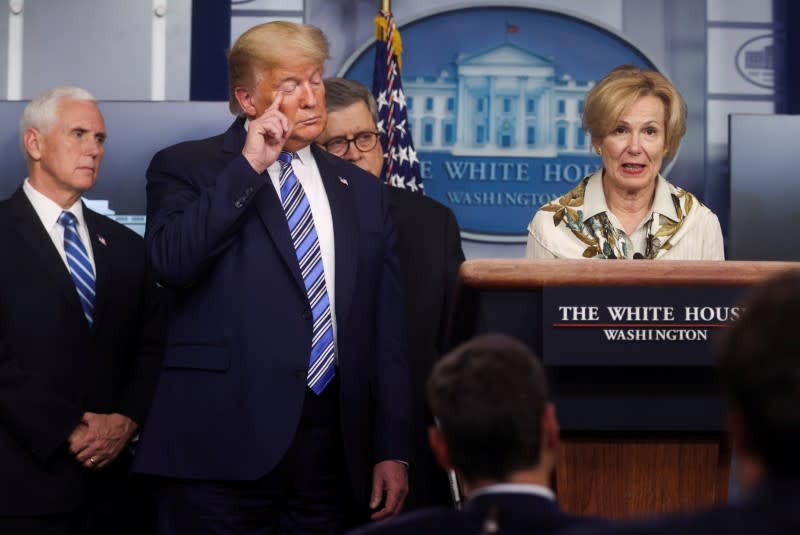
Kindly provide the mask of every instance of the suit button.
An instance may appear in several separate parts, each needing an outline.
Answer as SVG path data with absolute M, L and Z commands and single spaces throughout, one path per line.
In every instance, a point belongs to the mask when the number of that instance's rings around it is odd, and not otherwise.
M 237 208 L 242 208 L 244 205 L 244 198 L 238 198 L 234 205 Z

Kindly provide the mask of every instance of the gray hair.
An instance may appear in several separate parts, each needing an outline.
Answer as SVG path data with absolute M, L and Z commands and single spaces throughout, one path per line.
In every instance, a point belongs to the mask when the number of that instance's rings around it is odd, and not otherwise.
M 325 93 L 327 111 L 332 112 L 359 102 L 364 102 L 368 109 L 376 125 L 379 120 L 377 103 L 370 91 L 366 86 L 359 82 L 339 77 L 324 78 Z
M 77 87 L 62 86 L 49 89 L 33 98 L 24 109 L 20 125 L 20 140 L 22 147 L 23 155 L 27 156 L 27 152 L 24 146 L 24 133 L 30 128 L 34 128 L 44 133 L 48 132 L 57 121 L 58 104 L 63 99 L 96 102 L 96 98 L 87 90 Z

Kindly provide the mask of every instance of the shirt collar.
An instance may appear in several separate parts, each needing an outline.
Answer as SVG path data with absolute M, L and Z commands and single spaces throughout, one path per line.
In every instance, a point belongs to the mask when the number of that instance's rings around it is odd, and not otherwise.
M 542 485 L 514 483 L 500 483 L 485 486 L 475 490 L 469 495 L 469 499 L 484 495 L 503 493 L 526 494 L 534 495 L 542 497 L 551 501 L 555 501 L 555 495 L 552 490 Z
M 48 197 L 34 188 L 27 177 L 23 183 L 23 190 L 27 196 L 33 207 L 46 229 L 50 230 L 58 223 L 58 219 L 63 211 L 68 211 L 75 215 L 78 222 L 79 227 L 83 226 L 85 229 L 85 222 L 83 210 L 83 205 L 80 198 L 71 206 L 65 209 Z
M 610 212 L 606 202 L 605 196 L 602 185 L 602 170 L 599 170 L 589 178 L 584 195 L 583 218 L 584 221 L 602 212 Z M 653 205 L 652 212 L 665 216 L 674 221 L 678 221 L 678 216 L 672 198 L 668 182 L 659 174 L 656 180 L 656 186 Z

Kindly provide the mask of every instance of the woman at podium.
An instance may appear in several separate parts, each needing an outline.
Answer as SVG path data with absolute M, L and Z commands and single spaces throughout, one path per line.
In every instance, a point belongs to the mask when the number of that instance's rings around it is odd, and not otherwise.
M 718 217 L 691 193 L 670 183 L 660 173 L 663 161 L 674 157 L 685 132 L 686 106 L 680 94 L 670 82 L 658 72 L 623 64 L 609 72 L 586 96 L 583 117 L 583 127 L 591 135 L 593 147 L 602 159 L 602 169 L 584 178 L 575 188 L 539 209 L 528 226 L 527 258 L 673 259 L 724 260 L 723 240 Z

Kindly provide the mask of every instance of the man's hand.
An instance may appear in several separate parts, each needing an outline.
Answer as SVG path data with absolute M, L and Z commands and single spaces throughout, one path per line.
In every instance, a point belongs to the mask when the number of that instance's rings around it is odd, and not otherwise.
M 274 100 L 261 116 L 250 121 L 244 147 L 241 154 L 247 159 L 253 169 L 260 174 L 276 161 L 289 135 L 291 129 L 288 118 L 278 109 L 283 99 L 283 92 L 278 91 Z
M 86 412 L 83 416 L 82 420 L 68 437 L 70 451 L 85 468 L 92 469 L 104 468 L 116 458 L 128 442 L 138 427 L 136 423 L 126 416 L 117 413 L 107 414 L 101 414 Z
M 402 510 L 403 504 L 408 492 L 408 479 L 406 466 L 399 461 L 389 460 L 376 463 L 373 472 L 373 482 L 370 504 L 370 509 L 375 509 L 384 501 L 384 507 L 370 515 L 373 520 L 380 520 L 396 514 Z

